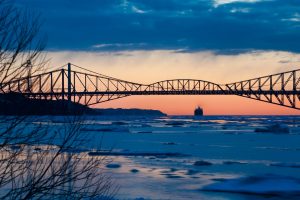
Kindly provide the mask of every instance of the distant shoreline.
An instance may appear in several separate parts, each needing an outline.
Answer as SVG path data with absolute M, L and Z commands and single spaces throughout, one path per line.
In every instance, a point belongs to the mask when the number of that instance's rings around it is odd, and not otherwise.
M 98 108 L 90 108 L 84 105 L 78 103 L 70 102 L 66 100 L 48 100 L 30 99 L 25 97 L 21 94 L 17 93 L 9 93 L 5 94 L 0 94 L 0 115 L 47 115 L 90 115 L 113 116 L 166 116 L 168 115 L 158 110 L 140 109 L 135 108 L 131 109 L 113 108 L 108 108 L 104 109 Z
M 131 108 L 127 109 L 119 108 L 94 108 L 93 111 L 97 114 L 105 116 L 115 116 L 113 115 L 122 116 L 166 116 L 168 115 L 158 110 L 146 109 Z

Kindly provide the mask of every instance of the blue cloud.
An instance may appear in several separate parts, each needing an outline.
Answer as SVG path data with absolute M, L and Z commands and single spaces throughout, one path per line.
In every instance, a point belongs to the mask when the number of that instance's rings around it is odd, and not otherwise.
M 18 1 L 18 5 L 41 13 L 44 20 L 43 31 L 48 34 L 48 48 L 60 50 L 89 50 L 98 51 L 167 49 L 188 51 L 212 50 L 222 53 L 237 53 L 252 50 L 280 50 L 294 52 L 300 52 L 300 0 L 279 0 L 241 1 L 229 1 L 225 4 L 220 3 L 216 7 L 216 1 L 202 0 L 128 0 L 91 0 L 87 1 L 77 0 L 54 0 L 48 1 L 32 0 Z

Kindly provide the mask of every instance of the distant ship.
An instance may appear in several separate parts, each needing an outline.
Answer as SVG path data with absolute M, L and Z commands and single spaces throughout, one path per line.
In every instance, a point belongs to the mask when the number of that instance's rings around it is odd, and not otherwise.
M 203 109 L 202 108 L 198 106 L 194 111 L 194 116 L 203 116 Z

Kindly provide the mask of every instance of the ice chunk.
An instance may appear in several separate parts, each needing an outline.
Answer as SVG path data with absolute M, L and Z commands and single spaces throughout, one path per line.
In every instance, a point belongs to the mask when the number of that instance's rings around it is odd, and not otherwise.
M 201 161 L 196 161 L 194 164 L 194 166 L 209 166 L 213 164 L 207 161 L 199 160 Z
M 248 164 L 246 162 L 232 161 L 223 161 L 223 164 L 227 165 L 240 164 Z
M 275 124 L 273 125 L 267 126 L 263 128 L 257 128 L 253 131 L 258 132 L 276 133 L 289 133 L 289 131 L 288 127 L 280 125 L 281 124 Z
M 144 133 L 142 134 L 148 133 L 152 133 L 152 131 L 139 131 L 136 133 Z
M 113 125 L 128 125 L 128 123 L 121 121 L 115 121 L 110 123 Z
M 173 142 L 165 142 L 162 144 L 167 145 L 177 145 L 177 143 Z
M 122 166 L 120 164 L 116 163 L 111 163 L 105 166 L 108 168 L 119 168 Z
M 295 178 L 289 177 L 278 176 L 270 175 L 265 175 L 263 176 L 253 176 L 234 179 L 226 180 L 206 186 L 201 190 L 210 191 L 224 192 L 241 193 L 267 195 L 285 196 L 288 195 L 296 196 L 300 195 L 300 180 Z
M 270 166 L 283 167 L 296 168 L 300 168 L 300 163 L 271 163 Z
M 173 179 L 184 178 L 182 176 L 174 174 L 165 174 L 166 178 Z
M 131 169 L 130 172 L 133 173 L 138 173 L 140 171 L 137 169 Z
M 178 126 L 182 126 L 186 123 L 178 121 L 177 121 L 171 121 L 165 124 L 168 126 L 172 126 L 177 127 Z

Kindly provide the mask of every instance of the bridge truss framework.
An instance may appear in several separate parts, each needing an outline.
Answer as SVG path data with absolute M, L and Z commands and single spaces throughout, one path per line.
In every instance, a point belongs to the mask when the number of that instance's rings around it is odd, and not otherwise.
M 300 109 L 300 69 L 270 75 L 237 82 L 226 84 L 218 84 L 203 80 L 187 79 L 178 79 L 161 81 L 150 84 L 144 84 L 136 83 L 119 79 L 93 72 L 72 64 L 68 63 L 67 68 L 63 68 L 44 73 L 21 78 L 0 85 L 0 93 L 20 93 L 29 98 L 53 100 L 65 100 L 80 103 L 88 106 L 133 95 L 236 95 L 278 105 L 296 109 Z M 73 66 L 84 71 L 76 71 L 72 70 Z

